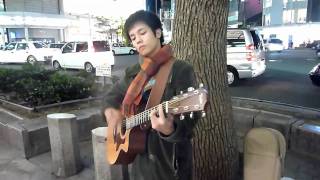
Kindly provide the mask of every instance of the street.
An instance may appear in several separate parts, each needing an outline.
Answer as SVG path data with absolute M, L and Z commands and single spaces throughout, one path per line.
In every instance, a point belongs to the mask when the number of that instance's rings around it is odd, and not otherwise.
M 308 77 L 308 73 L 314 65 L 320 63 L 320 59 L 317 59 L 313 50 L 307 49 L 301 50 L 285 50 L 281 53 L 275 52 L 267 54 L 267 62 L 266 60 L 267 67 L 266 72 L 262 75 L 253 79 L 240 80 L 237 86 L 229 88 L 230 92 L 233 97 L 239 97 L 250 98 L 283 103 L 312 108 L 320 109 L 320 105 L 319 101 L 320 97 L 320 88 L 313 85 Z M 123 77 L 125 68 L 138 62 L 138 55 L 122 55 L 120 56 L 115 56 L 115 65 L 112 74 L 119 77 Z M 19 68 L 22 66 L 17 64 L 11 65 L 0 64 L 0 67 L 13 68 Z M 45 68 L 51 68 L 48 64 Z
M 320 87 L 314 86 L 308 76 L 308 73 L 314 65 L 320 63 L 320 60 L 316 58 L 313 50 L 306 49 L 304 50 L 286 50 L 280 53 L 275 52 L 268 55 L 267 58 L 267 68 L 264 74 L 254 79 L 241 80 L 237 87 L 231 87 L 230 90 L 231 95 L 235 97 L 241 97 L 257 99 L 277 102 L 312 108 L 320 109 Z

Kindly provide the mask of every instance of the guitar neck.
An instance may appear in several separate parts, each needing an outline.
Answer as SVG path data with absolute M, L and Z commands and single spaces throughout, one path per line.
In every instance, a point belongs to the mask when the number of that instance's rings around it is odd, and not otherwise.
M 202 86 L 198 89 L 194 90 L 194 88 L 188 88 L 188 92 L 173 97 L 168 101 L 166 101 L 160 104 L 162 107 L 165 113 L 169 113 L 175 115 L 181 114 L 180 115 L 180 120 L 184 119 L 184 117 L 183 113 L 190 113 L 190 117 L 192 118 L 193 116 L 193 112 L 202 111 L 203 111 L 202 115 L 205 115 L 204 109 L 207 102 L 207 92 Z M 144 111 L 140 113 L 125 119 L 122 123 L 122 128 L 127 130 L 147 122 L 151 120 L 149 116 L 151 112 L 152 111 L 157 109 L 158 105 Z
M 150 121 L 150 117 L 149 116 L 151 112 L 151 111 L 156 110 L 158 106 L 155 106 L 135 115 L 125 119 L 125 126 L 127 130 L 139 125 L 140 125 L 149 121 Z M 164 101 L 166 102 L 161 103 L 162 106 L 166 113 L 168 111 L 166 110 L 168 106 L 168 101 Z

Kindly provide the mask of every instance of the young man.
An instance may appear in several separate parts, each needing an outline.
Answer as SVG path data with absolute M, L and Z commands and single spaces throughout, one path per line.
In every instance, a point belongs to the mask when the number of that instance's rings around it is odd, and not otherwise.
M 162 44 L 164 40 L 163 38 L 161 22 L 157 16 L 153 13 L 141 10 L 131 15 L 125 22 L 125 32 L 128 38 L 137 50 L 140 56 L 140 63 L 126 69 L 125 77 L 110 90 L 105 98 L 104 114 L 109 126 L 113 126 L 129 115 L 135 114 L 144 110 L 149 97 L 150 89 L 156 84 L 154 77 L 162 66 L 174 58 L 172 51 L 171 46 Z M 150 113 L 151 125 L 151 129 L 147 130 L 147 134 L 146 149 L 144 153 L 137 155 L 132 165 L 132 171 L 130 175 L 130 179 L 139 180 L 168 180 L 177 179 L 186 180 L 192 178 L 192 148 L 190 140 L 192 136 L 192 130 L 198 118 L 196 117 L 192 119 L 186 116 L 184 120 L 179 120 L 179 116 L 175 117 L 171 114 L 165 115 L 161 106 L 157 110 Z M 186 92 L 187 88 L 196 86 L 196 82 L 194 72 L 192 66 L 181 60 L 175 60 L 172 67 L 161 102 L 168 100 L 182 91 Z M 138 98 L 139 104 L 136 104 Z

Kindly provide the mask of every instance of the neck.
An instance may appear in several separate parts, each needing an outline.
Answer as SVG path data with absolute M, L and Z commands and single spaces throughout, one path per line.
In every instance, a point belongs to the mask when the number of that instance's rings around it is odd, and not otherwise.
M 159 42 L 153 51 L 148 55 L 146 56 L 150 57 L 154 57 L 154 55 L 158 53 L 161 48 L 161 46 L 160 42 Z

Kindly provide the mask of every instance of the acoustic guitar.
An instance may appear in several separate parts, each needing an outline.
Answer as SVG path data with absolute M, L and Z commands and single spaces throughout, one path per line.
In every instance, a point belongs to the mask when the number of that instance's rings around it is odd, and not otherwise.
M 143 126 L 150 121 L 149 115 L 151 111 L 157 108 L 156 106 L 140 113 L 125 119 L 114 127 L 108 127 L 107 132 L 106 151 L 106 155 L 107 159 L 110 164 L 128 164 L 132 162 L 137 154 L 144 152 L 146 144 L 146 132 Z M 188 92 L 179 95 L 174 97 L 168 101 L 161 103 L 165 113 L 170 113 L 174 115 L 180 115 L 180 120 L 183 120 L 187 112 L 192 119 L 195 112 L 202 111 L 202 117 L 206 116 L 205 115 L 204 109 L 207 102 L 207 90 L 203 88 L 202 83 L 199 88 L 195 90 L 194 88 L 188 88 Z

